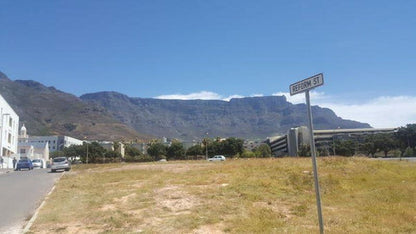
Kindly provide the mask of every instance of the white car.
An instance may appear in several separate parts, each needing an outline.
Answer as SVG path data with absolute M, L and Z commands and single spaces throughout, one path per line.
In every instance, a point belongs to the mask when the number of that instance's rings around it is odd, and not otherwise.
M 208 161 L 225 161 L 226 160 L 225 156 L 221 155 L 217 155 L 213 156 L 213 157 L 208 159 Z
M 34 168 L 44 168 L 44 163 L 42 159 L 33 159 L 32 162 Z
M 62 170 L 69 171 L 71 168 L 71 164 L 68 159 L 69 158 L 63 157 L 57 157 L 52 160 L 51 168 L 51 172 L 56 172 L 58 170 Z

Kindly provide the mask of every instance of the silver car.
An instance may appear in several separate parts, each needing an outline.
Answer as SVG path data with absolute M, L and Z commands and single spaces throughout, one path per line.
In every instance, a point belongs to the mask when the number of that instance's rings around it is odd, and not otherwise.
M 62 170 L 69 171 L 71 168 L 71 164 L 68 159 L 69 158 L 63 157 L 57 157 L 52 160 L 51 168 L 51 172 L 54 172 L 58 170 Z
M 34 168 L 44 168 L 44 163 L 42 159 L 33 159 L 32 162 Z
M 226 160 L 225 156 L 221 155 L 216 155 L 213 157 L 208 159 L 208 161 L 225 161 Z

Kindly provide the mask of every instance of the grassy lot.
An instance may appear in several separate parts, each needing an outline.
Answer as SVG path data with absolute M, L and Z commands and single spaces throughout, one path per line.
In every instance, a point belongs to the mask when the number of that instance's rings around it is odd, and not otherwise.
M 278 159 L 229 160 L 217 163 L 184 161 L 161 163 L 121 164 L 81 166 L 64 175 L 42 209 L 30 231 L 37 233 L 49 233 L 53 232 L 70 233 L 255 233 L 319 233 L 318 221 L 316 208 L 311 158 L 283 158 Z M 401 161 L 388 162 L 361 158 L 321 157 L 318 161 L 325 229 L 326 233 L 416 233 L 416 163 Z

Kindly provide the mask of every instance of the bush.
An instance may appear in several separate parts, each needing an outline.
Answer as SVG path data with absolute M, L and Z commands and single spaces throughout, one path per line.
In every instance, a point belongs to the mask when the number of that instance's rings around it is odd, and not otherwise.
M 256 157 L 256 154 L 255 153 L 251 151 L 246 150 L 239 156 L 242 158 L 252 158 Z
M 147 155 L 139 155 L 137 156 L 125 156 L 124 160 L 127 162 L 149 162 L 153 161 L 153 158 L 151 156 Z
M 298 156 L 305 157 L 309 157 L 311 156 L 310 147 L 309 145 L 301 145 L 298 150 Z
M 257 158 L 258 157 L 262 158 L 271 157 L 271 149 L 269 145 L 265 144 L 261 144 L 261 145 L 256 148 L 255 148 L 254 152 Z
M 414 151 L 411 147 L 407 147 L 403 155 L 405 157 L 409 157 L 414 156 Z

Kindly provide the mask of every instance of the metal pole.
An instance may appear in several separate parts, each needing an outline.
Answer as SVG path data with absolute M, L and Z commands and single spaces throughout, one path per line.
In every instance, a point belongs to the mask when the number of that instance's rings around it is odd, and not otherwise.
M 205 140 L 206 146 L 206 161 L 208 158 L 208 131 L 206 134 L 207 136 Z
M 86 160 L 86 164 L 88 164 L 88 141 L 87 143 L 87 149 Z
M 318 175 L 316 157 L 316 153 L 314 137 L 313 132 L 313 125 L 311 109 L 309 90 L 308 89 L 305 93 L 307 105 L 308 119 L 309 124 L 310 142 L 310 146 L 312 159 L 314 174 L 315 189 L 318 214 L 320 230 L 320 233 L 322 234 L 324 233 L 323 216 L 322 218 L 321 202 Z
M 206 146 L 206 161 L 208 158 L 208 142 L 206 138 L 205 142 Z

